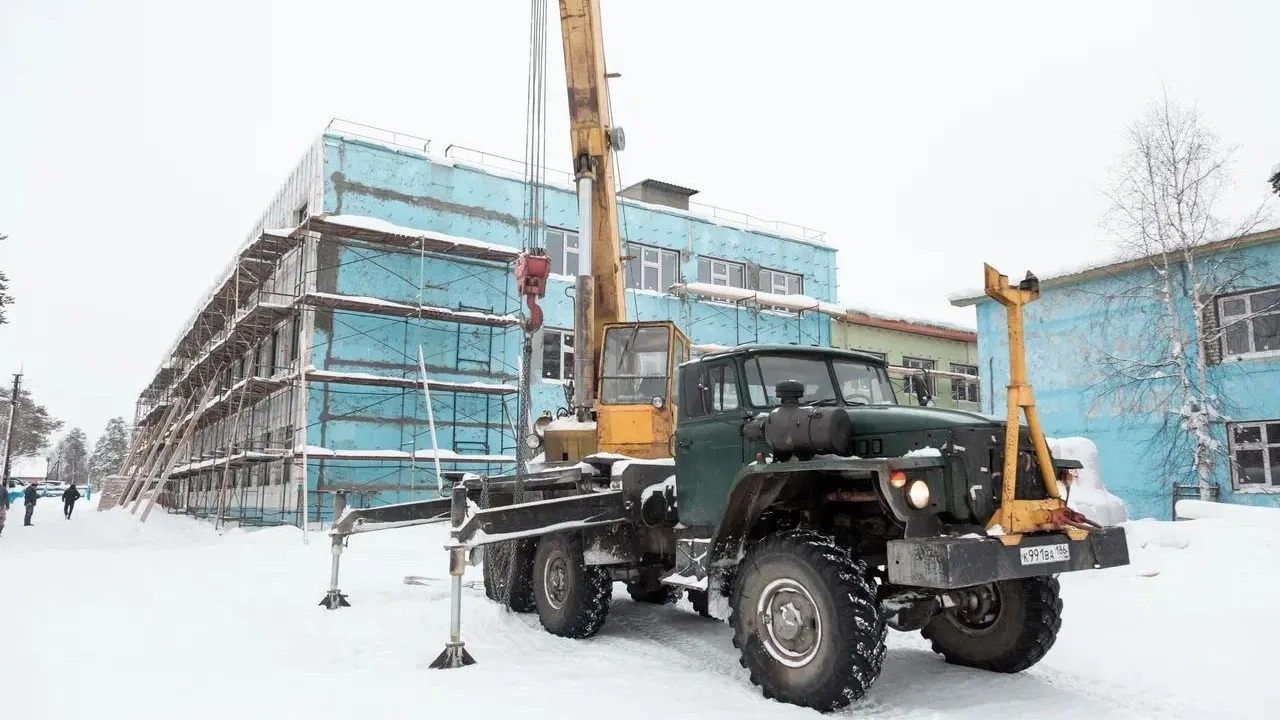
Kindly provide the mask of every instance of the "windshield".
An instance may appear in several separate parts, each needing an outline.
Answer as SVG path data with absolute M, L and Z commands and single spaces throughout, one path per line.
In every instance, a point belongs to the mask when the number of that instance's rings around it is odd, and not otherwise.
M 879 367 L 849 361 L 837 360 L 833 365 L 839 388 L 845 402 L 849 404 L 896 404 L 893 386 L 885 370 Z
M 655 397 L 666 399 L 668 364 L 668 328 L 659 326 L 649 327 L 615 327 L 607 330 L 602 363 L 602 383 L 600 401 L 607 404 L 650 404 Z
M 800 400 L 801 404 L 826 402 L 834 403 L 837 399 L 826 360 L 783 355 L 779 356 L 760 356 L 747 361 L 746 368 L 751 404 L 756 407 L 771 407 L 779 404 L 774 391 L 776 386 L 781 381 L 794 380 L 804 384 L 805 393 Z

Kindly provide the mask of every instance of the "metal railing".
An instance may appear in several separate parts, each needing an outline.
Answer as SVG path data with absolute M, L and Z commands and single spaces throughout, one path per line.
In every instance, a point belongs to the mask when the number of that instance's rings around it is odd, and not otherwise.
M 786 235 L 817 242 L 824 242 L 825 232 L 797 224 L 760 218 L 749 214 L 712 205 L 690 201 L 690 213 L 716 221 L 735 224 L 745 228 Z M 524 161 L 456 144 L 450 144 L 445 149 L 443 156 L 524 177 L 528 166 Z M 573 173 L 546 167 L 544 176 L 551 182 L 572 187 L 574 182 Z
M 344 135 L 367 140 L 380 144 L 398 147 L 420 153 L 428 153 L 432 141 L 430 139 L 338 118 L 333 118 L 326 127 L 325 132 Z

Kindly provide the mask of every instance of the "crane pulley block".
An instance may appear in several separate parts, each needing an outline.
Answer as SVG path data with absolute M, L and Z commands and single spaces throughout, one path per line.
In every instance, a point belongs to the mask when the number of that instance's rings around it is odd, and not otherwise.
M 518 292 L 523 295 L 530 310 L 530 316 L 526 326 L 529 332 L 533 332 L 540 328 L 543 320 L 543 313 L 535 300 L 545 295 L 547 282 L 550 272 L 550 259 L 541 248 L 534 248 L 520 254 L 517 258 L 514 271 Z

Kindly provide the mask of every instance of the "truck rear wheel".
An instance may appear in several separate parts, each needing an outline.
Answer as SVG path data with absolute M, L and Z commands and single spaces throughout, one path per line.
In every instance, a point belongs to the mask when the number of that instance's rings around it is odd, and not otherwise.
M 836 710 L 863 696 L 880 674 L 885 654 L 887 629 L 879 612 L 874 585 L 868 580 L 865 565 L 824 535 L 815 532 L 792 530 L 765 537 L 738 567 L 732 593 L 730 623 L 734 630 L 733 644 L 741 651 L 741 664 L 749 670 L 751 679 L 769 698 L 822 711 Z
M 601 628 L 606 618 L 612 597 L 613 579 L 605 568 L 598 566 L 587 566 L 584 561 L 581 537 L 575 533 L 557 533 L 542 537 L 538 543 L 533 565 L 533 582 L 536 607 L 541 623 L 547 631 L 557 636 L 580 639 L 592 636 Z
M 938 613 L 922 630 L 923 637 L 931 641 L 933 651 L 943 656 L 948 663 L 1003 673 L 1018 673 L 1036 664 L 1054 644 L 1061 625 L 1062 604 L 1058 580 L 1050 575 L 991 583 L 960 591 L 961 599 L 959 604 Z
M 516 612 L 527 613 L 536 609 L 532 579 L 535 549 L 535 541 L 530 539 L 519 539 L 485 545 L 482 572 L 486 597 L 492 600 L 506 605 Z

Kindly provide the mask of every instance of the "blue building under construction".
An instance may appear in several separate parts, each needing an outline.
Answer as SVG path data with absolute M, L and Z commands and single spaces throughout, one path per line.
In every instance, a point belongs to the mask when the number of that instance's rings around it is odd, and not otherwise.
M 328 519 L 335 490 L 357 505 L 399 502 L 435 494 L 438 471 L 502 472 L 512 470 L 518 441 L 529 432 L 517 426 L 523 313 L 513 279 L 513 262 L 530 235 L 526 211 L 529 186 L 521 163 L 454 146 L 436 153 L 430 141 L 335 120 L 308 150 L 179 336 L 138 403 L 138 428 L 190 436 L 170 465 L 164 503 L 172 510 L 252 524 L 295 523 Z M 836 292 L 836 253 L 819 232 L 692 203 L 693 190 L 649 179 L 620 191 L 619 209 L 628 318 L 676 320 L 697 347 L 759 341 L 827 346 Z M 565 385 L 573 370 L 572 277 L 578 270 L 577 201 L 568 176 L 545 182 L 538 235 L 552 262 L 543 327 L 533 338 L 531 418 L 566 406 Z

